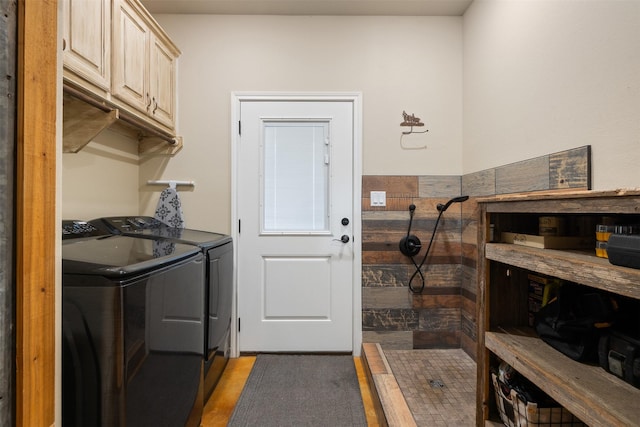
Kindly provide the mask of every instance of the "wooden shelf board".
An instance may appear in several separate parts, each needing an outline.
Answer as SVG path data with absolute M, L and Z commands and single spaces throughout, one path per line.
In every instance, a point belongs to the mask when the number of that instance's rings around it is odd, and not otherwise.
M 500 243 L 486 243 L 485 248 L 485 255 L 487 259 L 500 262 L 566 280 L 631 297 L 640 300 L 640 270 L 612 265 L 607 259 L 596 257 L 594 249 L 594 255 L 589 255 L 583 252 L 533 248 L 519 245 Z
M 640 207 L 637 202 L 640 195 L 640 189 L 630 189 L 626 190 L 603 191 L 555 192 L 554 193 L 532 194 L 523 193 L 518 195 L 499 196 L 477 200 L 485 203 L 487 213 L 503 213 L 516 214 L 521 213 L 544 214 L 573 214 L 577 215 L 594 214 L 604 215 L 621 214 L 640 214 Z
M 540 206 L 546 206 L 539 202 L 549 201 L 569 201 L 573 199 L 579 199 L 581 205 L 593 199 L 598 204 L 602 204 L 603 198 L 616 198 L 624 196 L 640 196 L 640 188 L 598 191 L 590 190 L 574 190 L 576 189 L 532 192 L 516 193 L 483 197 L 478 197 L 477 202 L 482 203 L 487 203 L 488 212 L 493 212 L 496 208 L 489 207 L 495 203 L 509 202 L 505 210 L 501 209 L 499 210 L 512 213 L 518 211 L 518 204 L 512 202 L 536 202 L 536 211 L 539 212 Z M 559 212 L 557 206 L 555 211 Z M 584 213 L 584 210 L 579 211 Z
M 485 347 L 498 356 L 527 378 L 540 387 L 548 394 L 588 425 L 636 425 L 640 419 L 640 390 L 624 382 L 600 367 L 574 361 L 564 355 L 545 343 L 541 339 L 510 330 L 507 332 L 486 332 L 485 337 Z

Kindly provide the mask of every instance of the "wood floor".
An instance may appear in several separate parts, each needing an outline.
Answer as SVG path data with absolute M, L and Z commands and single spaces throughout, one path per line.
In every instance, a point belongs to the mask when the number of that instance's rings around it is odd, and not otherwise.
M 221 378 L 212 395 L 205 405 L 201 423 L 201 427 L 211 427 L 226 426 L 228 421 L 232 414 L 236 403 L 240 395 L 255 361 L 255 356 L 242 356 L 244 357 L 230 359 Z M 367 422 L 370 427 L 379 427 L 372 394 L 367 381 L 367 376 L 364 369 L 362 359 L 358 357 L 354 357 L 354 361 L 360 386 Z

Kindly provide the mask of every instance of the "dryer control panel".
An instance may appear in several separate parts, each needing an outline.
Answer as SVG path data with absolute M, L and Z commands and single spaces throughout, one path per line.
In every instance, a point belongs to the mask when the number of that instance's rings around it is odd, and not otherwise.
M 154 218 L 146 216 L 125 216 L 121 217 L 107 217 L 91 221 L 91 224 L 104 226 L 112 232 L 118 234 L 135 232 L 146 229 L 152 229 L 161 227 L 163 223 Z

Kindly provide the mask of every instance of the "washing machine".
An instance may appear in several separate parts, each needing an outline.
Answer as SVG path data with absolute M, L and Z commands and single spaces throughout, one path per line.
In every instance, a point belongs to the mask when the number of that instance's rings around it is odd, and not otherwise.
M 109 234 L 83 221 L 63 221 L 62 264 L 62 320 L 63 326 L 62 419 L 64 427 L 81 426 L 126 427 L 139 426 L 199 426 L 204 401 L 203 386 L 203 355 L 202 338 L 205 329 L 203 271 L 204 256 L 199 248 L 180 243 Z
M 181 228 L 173 228 L 151 217 L 145 216 L 121 216 L 100 218 L 89 222 L 97 227 L 104 228 L 110 232 L 130 236 L 151 239 L 162 239 L 182 243 L 194 245 L 200 248 L 205 258 L 206 319 L 204 342 L 205 354 L 205 368 L 204 385 L 205 401 L 211 395 L 228 361 L 230 349 L 231 324 L 233 289 L 233 249 L 232 238 L 227 235 L 212 232 Z

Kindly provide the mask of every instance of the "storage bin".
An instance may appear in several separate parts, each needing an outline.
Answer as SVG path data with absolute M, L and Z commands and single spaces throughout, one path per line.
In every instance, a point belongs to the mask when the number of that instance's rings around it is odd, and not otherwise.
M 504 394 L 502 385 L 493 372 L 491 376 L 501 420 L 505 426 L 511 427 L 556 426 L 587 426 L 582 422 L 569 411 L 561 406 L 551 407 L 540 407 L 536 404 L 522 400 L 516 391 L 511 389 L 508 397 Z

